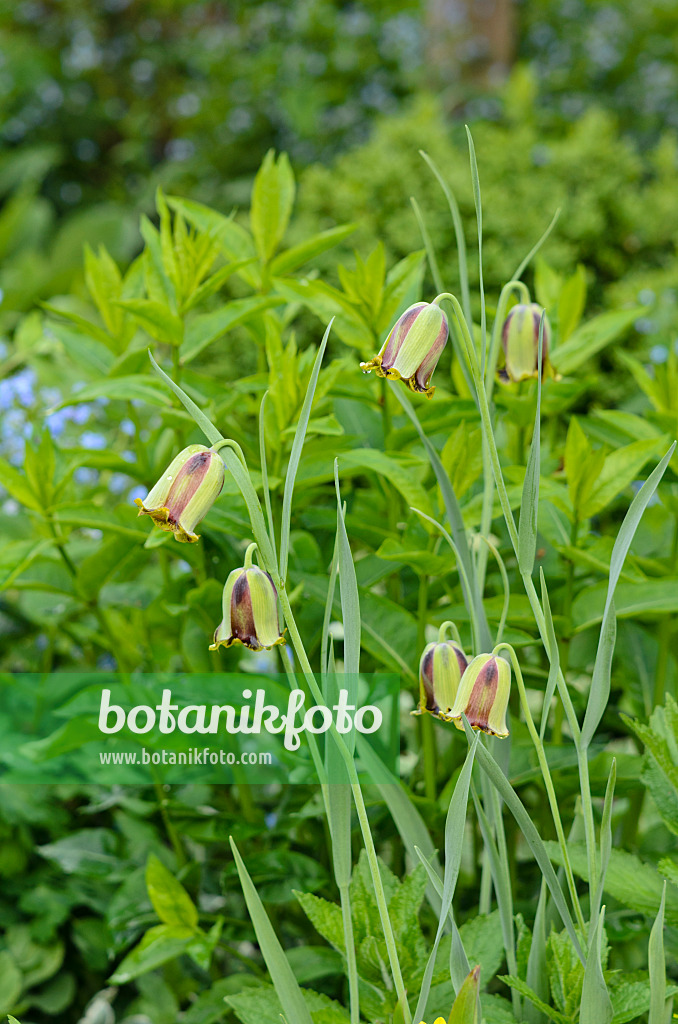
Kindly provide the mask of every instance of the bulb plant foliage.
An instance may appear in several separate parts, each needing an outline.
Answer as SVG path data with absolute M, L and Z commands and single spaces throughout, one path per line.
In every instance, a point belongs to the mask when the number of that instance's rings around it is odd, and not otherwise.
M 78 971 L 92 970 L 101 983 L 87 1013 L 113 1020 L 271 1021 L 469 1024 L 535 1021 L 665 1024 L 676 981 L 670 950 L 678 922 L 677 865 L 668 837 L 676 835 L 678 718 L 669 692 L 676 684 L 674 608 L 678 565 L 677 405 L 645 414 L 640 406 L 584 414 L 578 372 L 595 353 L 621 344 L 632 322 L 621 310 L 582 325 L 581 276 L 544 311 L 527 288 L 535 252 L 516 254 L 516 274 L 473 321 L 463 237 L 459 241 L 458 292 L 449 292 L 423 222 L 422 248 L 388 269 L 380 246 L 329 282 L 312 272 L 313 261 L 351 233 L 347 224 L 284 247 L 296 186 L 287 158 L 268 155 L 255 180 L 248 224 L 188 200 L 158 195 L 158 223 L 142 222 L 144 250 L 123 273 L 104 251 L 88 254 L 88 300 L 50 303 L 46 323 L 53 349 L 28 325 L 16 346 L 25 365 L 45 375 L 58 355 L 82 386 L 55 398 L 44 429 L 27 441 L 21 467 L 14 456 L 1 462 L 9 535 L 2 554 L 4 613 L 13 626 L 2 666 L 12 671 L 74 669 L 241 671 L 265 657 L 268 671 L 297 672 L 314 703 L 325 704 L 327 675 L 387 668 L 401 677 L 402 776 L 361 785 L 352 748 L 333 734 L 347 784 L 253 795 L 242 777 L 234 791 L 83 796 L 106 824 L 39 847 L 48 871 L 72 872 L 64 905 L 50 906 L 51 930 L 10 923 L 0 957 L 2 1012 L 60 1012 L 74 1004 Z M 99 447 L 53 428 L 58 411 L 87 408 L 91 424 L 118 425 Z M 30 848 L 30 813 L 10 803 L 1 813 L 21 821 L 16 857 Z M 325 331 L 320 345 L 297 347 L 295 320 Z M 94 926 L 69 920 L 87 890 Z M 664 838 L 638 845 L 638 824 L 647 817 Z M 38 897 L 19 903 L 26 920 L 45 921 Z M 480 239 L 480 189 L 473 144 L 468 137 Z M 102 954 L 88 969 L 76 956 L 89 942 Z M 28 942 L 43 974 L 27 970 Z

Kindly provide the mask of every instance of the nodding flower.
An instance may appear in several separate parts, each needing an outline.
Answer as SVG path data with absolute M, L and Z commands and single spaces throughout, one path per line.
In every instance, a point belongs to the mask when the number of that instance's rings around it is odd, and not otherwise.
M 420 714 L 426 712 L 445 721 L 449 721 L 449 714 L 455 702 L 459 685 L 468 664 L 468 659 L 459 643 L 452 640 L 441 640 L 427 645 L 421 657 L 419 670 L 420 688 L 420 699 L 418 709 L 413 713 Z
M 505 367 L 499 374 L 505 381 L 516 382 L 531 378 L 537 378 L 539 371 L 539 344 L 540 322 L 544 310 L 536 303 L 515 305 L 509 312 L 503 325 L 501 338 L 505 361 Z M 542 340 L 542 379 L 547 376 L 555 376 L 549 360 L 551 329 L 548 318 L 544 312 Z
M 172 532 L 177 541 L 190 543 L 197 542 L 199 538 L 194 532 L 196 526 L 206 515 L 222 490 L 225 474 L 224 463 L 217 452 L 198 444 L 187 447 L 175 457 L 163 475 L 149 492 L 145 499 L 136 498 L 135 502 L 139 507 L 139 516 L 147 514 L 160 529 Z
M 277 591 L 270 575 L 252 563 L 252 555 L 257 544 L 251 544 L 247 549 L 244 567 L 231 571 L 224 587 L 222 601 L 223 618 L 215 633 L 210 650 L 216 650 L 221 646 L 229 647 L 235 644 L 241 644 L 254 651 L 260 651 L 286 642 L 280 628 Z
M 413 391 L 422 393 L 430 398 L 435 390 L 429 383 L 448 338 L 448 321 L 440 306 L 434 303 L 419 302 L 412 305 L 402 314 L 389 333 L 379 353 L 370 361 L 360 364 L 363 371 L 376 370 L 377 375 L 391 380 L 401 380 Z
M 506 724 L 506 713 L 510 691 L 511 677 L 510 663 L 501 657 L 488 654 L 481 654 L 474 658 L 465 671 L 460 682 L 455 701 L 448 717 L 454 721 L 458 729 L 464 728 L 460 717 L 464 714 L 472 728 L 504 739 L 510 734 Z

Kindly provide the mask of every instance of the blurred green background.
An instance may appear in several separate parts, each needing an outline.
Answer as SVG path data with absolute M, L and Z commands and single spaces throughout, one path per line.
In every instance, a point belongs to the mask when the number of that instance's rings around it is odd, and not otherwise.
M 490 284 L 499 283 L 509 268 L 492 236 L 521 249 L 535 241 L 559 204 L 565 211 L 547 257 L 557 268 L 570 269 L 578 258 L 595 272 L 594 293 L 627 275 L 635 289 L 672 284 L 678 215 L 672 202 L 678 121 L 678 7 L 670 1 L 630 5 L 592 0 L 489 0 L 481 5 L 467 0 L 394 0 L 204 3 L 181 0 L 5 0 L 0 6 L 0 199 L 0 250 L 4 324 L 37 299 L 68 289 L 80 268 L 83 241 L 107 243 L 115 258 L 127 260 L 139 249 L 138 213 L 151 211 L 156 184 L 224 210 L 247 203 L 252 177 L 267 149 L 287 150 L 301 183 L 299 232 L 343 220 L 364 220 L 358 248 L 378 237 L 399 257 L 420 243 L 407 198 L 412 193 L 441 220 L 432 240 L 445 250 L 452 238 L 438 190 L 416 152 L 425 147 L 446 167 L 466 206 L 471 204 L 463 124 L 475 124 L 490 234 L 486 246 Z

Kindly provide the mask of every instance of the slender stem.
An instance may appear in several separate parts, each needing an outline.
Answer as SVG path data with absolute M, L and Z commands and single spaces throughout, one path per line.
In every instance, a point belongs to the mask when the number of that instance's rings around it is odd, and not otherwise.
M 172 346 L 172 357 L 173 379 L 179 385 L 181 377 L 181 371 L 182 367 L 180 355 L 180 347 L 176 344 Z
M 344 884 L 339 887 L 347 965 L 349 988 L 349 1000 L 351 1024 L 359 1024 L 360 1011 L 359 1006 L 359 983 L 352 917 L 349 884 Z
M 439 628 L 439 636 L 438 638 L 439 642 L 444 642 L 447 638 L 447 631 L 451 632 L 455 641 L 459 646 L 463 646 L 458 628 L 454 622 L 450 620 L 445 620 Z
M 436 737 L 432 719 L 427 715 L 423 715 L 421 721 L 421 735 L 424 759 L 424 781 L 426 797 L 431 800 L 435 800 L 437 795 L 436 778 L 437 755 L 436 750 Z M 425 633 L 428 596 L 428 577 L 423 573 L 419 578 L 418 605 L 418 651 L 423 652 L 425 645 Z
M 514 552 L 518 555 L 518 534 L 504 481 L 494 435 L 486 393 L 482 383 L 476 351 L 458 300 L 453 296 L 449 296 L 462 331 L 470 364 L 475 382 L 481 419 L 491 458 L 499 498 Z M 597 877 L 595 831 L 588 768 L 588 750 L 581 745 L 581 731 L 562 671 L 559 667 L 557 681 L 558 691 L 564 706 L 569 725 L 577 751 L 590 881 L 588 885 L 593 886 Z M 521 572 L 524 585 L 547 655 L 552 660 L 543 612 L 531 575 Z
M 522 672 L 515 651 L 509 643 L 500 643 L 495 648 L 492 654 L 497 655 L 501 650 L 508 650 L 515 673 L 521 705 L 529 733 L 535 748 L 547 793 L 558 840 L 563 858 L 563 862 L 573 907 L 580 927 L 584 929 L 585 925 L 570 861 L 566 838 L 562 824 L 558 802 L 543 744 L 533 720 L 529 706 Z
M 654 706 L 660 705 L 663 701 L 666 688 L 667 676 L 673 626 L 673 618 L 670 614 L 663 618 L 659 628 L 659 636 L 658 653 L 656 667 L 654 695 Z M 675 517 L 674 529 L 671 552 L 669 559 L 669 568 L 674 570 L 678 561 L 678 516 Z
M 412 1019 L 397 953 L 396 941 L 388 911 L 388 907 L 369 821 L 352 754 L 333 724 L 330 731 L 334 738 L 338 749 L 346 765 L 369 864 L 391 969 L 398 999 L 401 1005 L 405 1024 L 412 1024 Z M 291 639 L 300 665 L 312 694 L 319 704 L 324 704 L 323 697 L 316 681 L 292 612 L 287 592 L 283 589 L 280 593 L 281 604 Z
M 179 866 L 186 865 L 186 856 L 178 834 L 167 810 L 167 799 L 161 784 L 155 779 L 153 785 L 160 812 L 166 832 L 176 856 Z
M 572 626 L 572 607 L 574 596 L 575 568 L 572 560 L 568 558 L 564 601 L 563 608 L 564 630 L 560 644 L 560 663 L 564 676 L 566 676 L 569 660 Z M 556 745 L 561 745 L 562 739 L 563 710 L 561 704 L 556 704 L 552 735 L 552 742 Z M 570 540 L 571 547 L 576 547 L 579 525 L 576 513 L 571 525 Z

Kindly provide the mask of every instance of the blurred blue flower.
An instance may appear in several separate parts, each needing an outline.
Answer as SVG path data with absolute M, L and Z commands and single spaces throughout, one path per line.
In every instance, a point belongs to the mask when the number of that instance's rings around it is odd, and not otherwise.
M 145 498 L 148 492 L 146 488 L 142 486 L 139 486 L 132 489 L 129 493 L 129 500 L 133 503 L 138 497 L 141 501 Z
M 85 484 L 94 484 L 98 481 L 99 473 L 97 470 L 87 467 L 80 467 L 75 470 L 74 477 L 77 482 Z
M 49 415 L 45 418 L 45 424 L 47 428 L 54 437 L 59 436 L 63 431 L 69 418 L 68 413 L 66 409 L 62 409 Z
M 85 431 L 81 436 L 81 447 L 92 450 L 104 450 L 107 446 L 107 439 L 101 434 L 90 431 Z
M 126 418 L 120 421 L 119 425 L 120 431 L 128 436 L 133 436 L 136 431 L 136 427 L 132 420 Z
M 123 473 L 113 473 L 108 483 L 108 490 L 115 494 L 121 494 L 130 486 L 130 477 Z
M 91 406 L 86 403 L 82 403 L 74 406 L 65 407 L 68 413 L 68 418 L 78 425 L 84 425 L 90 417 L 91 413 Z

